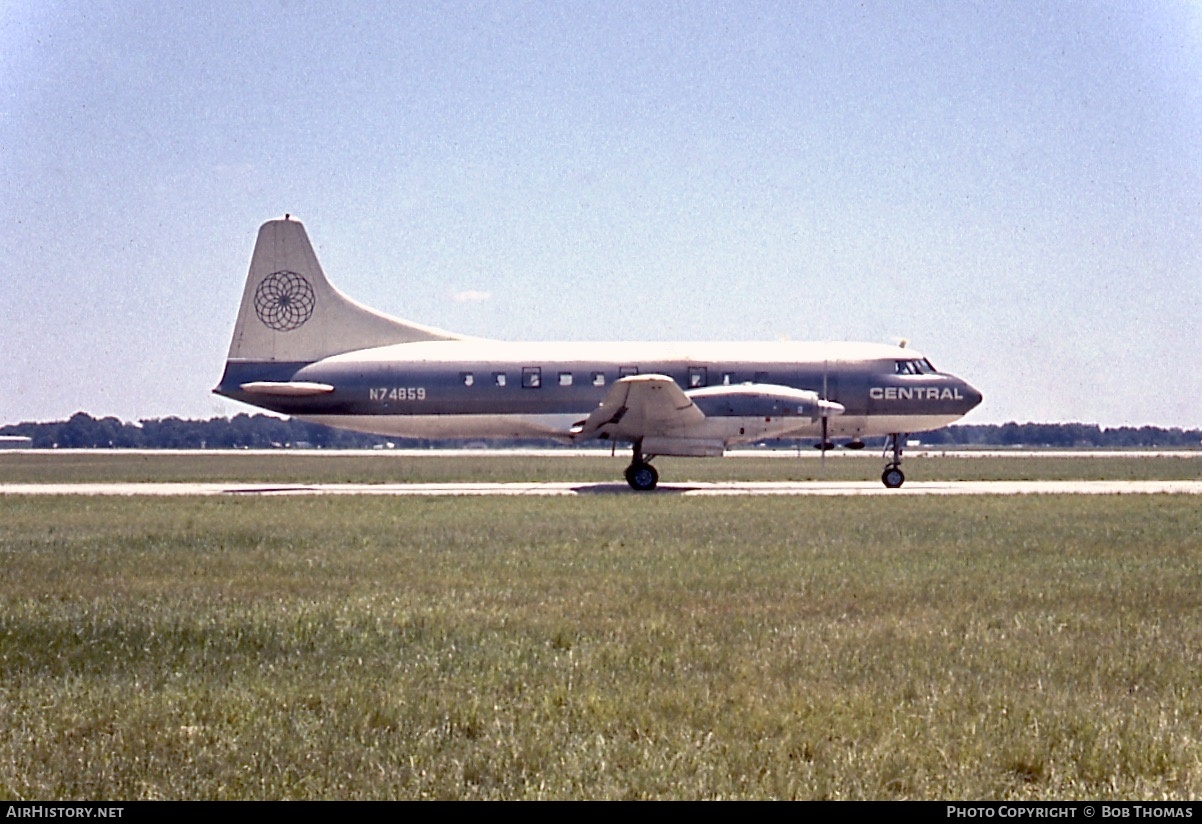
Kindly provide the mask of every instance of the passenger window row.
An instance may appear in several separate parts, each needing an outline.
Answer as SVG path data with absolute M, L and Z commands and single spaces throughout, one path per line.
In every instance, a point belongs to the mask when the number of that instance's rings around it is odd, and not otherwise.
M 522 367 L 521 378 L 521 387 L 526 388 L 540 388 L 543 384 L 542 367 Z M 708 366 L 689 367 L 687 388 L 692 389 L 708 386 Z M 558 386 L 565 387 L 574 385 L 575 379 L 574 373 L 569 371 L 558 371 L 556 382 Z M 592 386 L 597 387 L 605 386 L 607 382 L 605 373 L 601 371 L 590 371 L 587 379 Z M 507 373 L 502 371 L 491 372 L 492 384 L 498 387 L 506 387 L 508 378 Z M 461 384 L 468 387 L 476 385 L 476 377 L 474 372 L 460 372 Z M 721 372 L 721 385 L 728 386 L 736 383 L 735 372 Z M 628 366 L 619 368 L 619 377 L 626 377 L 639 374 L 638 367 Z M 753 381 L 759 383 L 768 381 L 767 372 L 756 372 Z

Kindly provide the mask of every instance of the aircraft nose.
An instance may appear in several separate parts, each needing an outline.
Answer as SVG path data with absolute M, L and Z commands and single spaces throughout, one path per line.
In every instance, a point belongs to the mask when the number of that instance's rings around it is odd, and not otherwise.
M 983 399 L 982 393 L 974 387 L 965 381 L 961 381 L 962 385 L 961 394 L 964 399 L 964 411 L 967 412 L 979 405 Z

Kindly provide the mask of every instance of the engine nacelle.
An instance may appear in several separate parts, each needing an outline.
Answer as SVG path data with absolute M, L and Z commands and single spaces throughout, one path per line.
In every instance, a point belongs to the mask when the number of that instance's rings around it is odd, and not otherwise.
M 689 391 L 685 393 L 707 417 L 786 418 L 804 418 L 813 420 L 842 414 L 845 410 L 841 404 L 821 399 L 817 392 L 770 384 L 745 383 L 736 385 L 711 386 Z
M 646 455 L 685 457 L 719 457 L 724 454 L 725 448 L 723 441 L 707 438 L 648 436 L 642 440 L 641 449 Z

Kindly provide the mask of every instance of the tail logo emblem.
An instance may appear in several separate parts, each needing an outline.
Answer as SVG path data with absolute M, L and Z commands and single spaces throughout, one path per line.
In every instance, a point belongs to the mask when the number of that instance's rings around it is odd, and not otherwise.
M 256 314 L 263 324 L 276 331 L 285 332 L 297 329 L 310 319 L 316 302 L 315 292 L 309 280 L 297 273 L 285 269 L 268 275 L 259 285 L 255 292 L 254 303 Z

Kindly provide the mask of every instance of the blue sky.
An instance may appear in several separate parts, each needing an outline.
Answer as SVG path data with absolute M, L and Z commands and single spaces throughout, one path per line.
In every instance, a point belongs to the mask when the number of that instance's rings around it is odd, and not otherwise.
M 248 409 L 209 394 L 220 375 L 257 227 L 288 211 L 304 220 L 326 272 L 348 295 L 395 315 L 480 336 L 514 339 L 825 340 L 908 341 L 940 367 L 971 380 L 986 396 L 966 422 L 1055 421 L 1202 427 L 1202 5 L 1195 2 L 468 3 L 176 2 L 10 2 L 0 6 L 0 354 L 0 423 L 63 418 L 78 410 L 127 419 L 228 414 Z

